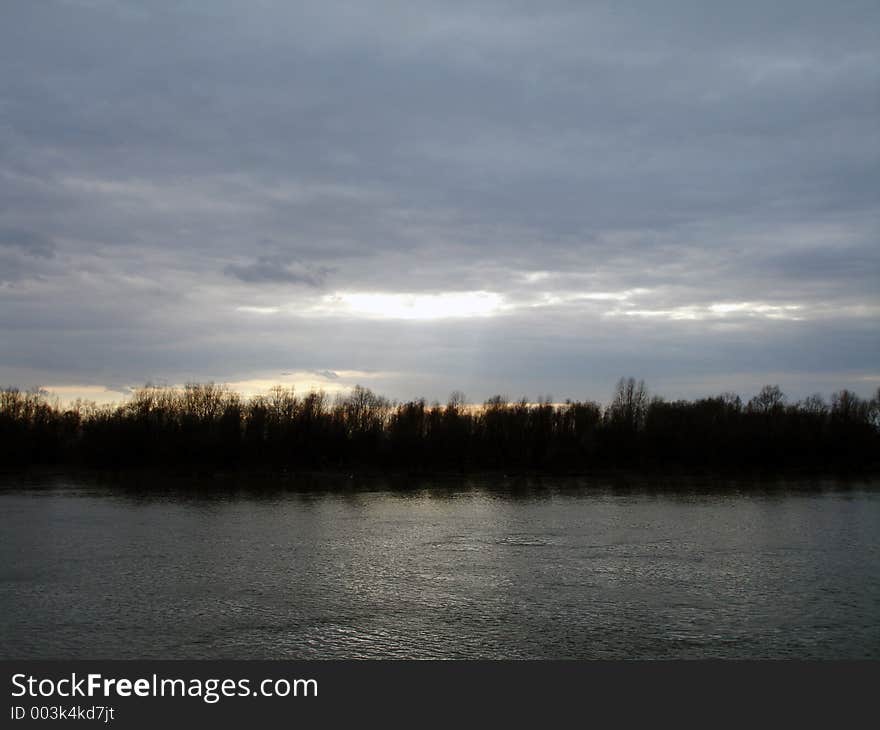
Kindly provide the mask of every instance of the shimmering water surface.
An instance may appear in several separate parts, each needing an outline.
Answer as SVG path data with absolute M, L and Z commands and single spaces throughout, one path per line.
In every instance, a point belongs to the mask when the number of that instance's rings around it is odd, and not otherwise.
M 880 485 L 875 481 L 834 482 L 604 482 L 600 480 L 455 480 L 394 484 L 378 480 L 215 479 L 190 482 L 143 477 L 114 481 L 58 476 L 0 479 L 0 649 L 4 658 L 562 658 L 773 657 L 880 658 Z

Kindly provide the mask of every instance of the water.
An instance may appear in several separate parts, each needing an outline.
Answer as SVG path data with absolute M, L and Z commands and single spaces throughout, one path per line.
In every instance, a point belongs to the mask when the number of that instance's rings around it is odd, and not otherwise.
M 880 658 L 880 484 L 875 482 L 611 484 L 597 480 L 453 481 L 424 485 L 329 479 L 304 485 L 296 480 L 182 482 L 142 478 L 124 483 L 55 476 L 35 478 L 5 477 L 0 484 L 0 650 L 3 658 L 685 658 L 711 657 Z

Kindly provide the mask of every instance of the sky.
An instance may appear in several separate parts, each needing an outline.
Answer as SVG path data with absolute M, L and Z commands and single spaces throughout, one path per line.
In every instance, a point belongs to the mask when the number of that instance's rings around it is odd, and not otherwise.
M 779 384 L 792 399 L 847 388 L 868 396 L 880 387 L 880 3 L 851 1 L 507 2 L 439 0 L 262 1 L 3 0 L 0 21 L 0 386 L 44 387 L 66 398 L 117 400 L 144 383 L 222 382 L 249 394 L 279 384 L 337 392 L 358 383 L 394 398 L 444 399 L 456 388 L 474 403 L 493 395 L 608 400 L 619 376 L 643 377 L 653 394 L 691 398 L 730 390 L 749 396 L 766 383 Z

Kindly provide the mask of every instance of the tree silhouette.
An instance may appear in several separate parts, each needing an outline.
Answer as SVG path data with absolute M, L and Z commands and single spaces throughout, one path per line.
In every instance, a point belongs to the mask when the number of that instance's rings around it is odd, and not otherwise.
M 566 471 L 616 467 L 661 468 L 877 468 L 880 447 L 880 390 L 867 400 L 846 389 L 833 394 L 830 405 L 816 394 L 790 406 L 778 385 L 766 385 L 744 408 L 740 396 L 728 393 L 692 401 L 651 399 L 643 381 L 622 377 L 607 408 L 586 400 L 554 404 L 549 397 L 512 402 L 505 396 L 492 396 L 479 407 L 469 406 L 463 394 L 455 390 L 444 405 L 418 400 L 395 404 L 360 385 L 331 403 L 324 392 L 309 392 L 300 397 L 291 389 L 277 386 L 264 395 L 245 399 L 223 385 L 190 383 L 180 389 L 145 386 L 120 406 L 102 406 L 80 401 L 63 408 L 43 391 L 21 391 L 11 388 L 0 391 L 0 460 L 4 465 L 79 464 L 103 467 L 177 465 L 303 469 L 355 467 L 458 470 L 479 469 Z

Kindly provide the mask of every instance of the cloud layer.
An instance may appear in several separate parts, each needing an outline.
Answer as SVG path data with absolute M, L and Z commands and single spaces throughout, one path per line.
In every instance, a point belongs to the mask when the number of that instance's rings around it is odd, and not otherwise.
M 215 380 L 260 383 L 298 373 L 339 388 L 358 380 L 398 397 L 444 398 L 455 387 L 477 401 L 493 393 L 605 398 L 618 375 L 634 373 L 668 395 L 755 389 L 770 379 L 796 395 L 845 387 L 868 393 L 880 385 L 880 7 L 874 2 L 609 3 L 443 2 L 146 2 L 95 0 L 38 3 L 14 0 L 5 6 L 0 46 L 0 384 L 117 387 L 152 381 Z

